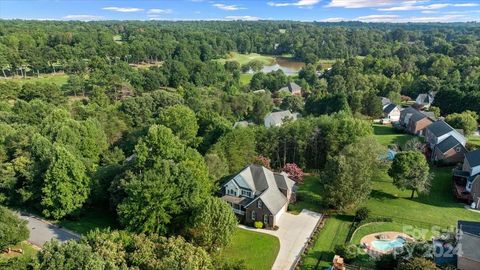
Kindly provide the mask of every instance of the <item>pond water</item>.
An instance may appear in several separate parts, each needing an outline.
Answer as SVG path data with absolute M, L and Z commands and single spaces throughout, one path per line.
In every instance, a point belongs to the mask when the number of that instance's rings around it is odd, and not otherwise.
M 290 58 L 282 57 L 276 57 L 274 61 L 271 65 L 267 65 L 262 68 L 260 72 L 267 73 L 268 73 L 272 71 L 281 70 L 288 76 L 297 74 L 305 65 L 303 62 L 297 61 Z M 252 73 L 254 72 L 250 70 L 248 73 Z

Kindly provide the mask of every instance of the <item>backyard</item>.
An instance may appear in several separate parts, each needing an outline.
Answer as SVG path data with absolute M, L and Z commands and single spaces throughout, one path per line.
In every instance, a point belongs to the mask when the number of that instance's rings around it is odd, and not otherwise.
M 266 234 L 249 231 L 238 228 L 233 237 L 231 244 L 221 252 L 220 257 L 225 261 L 232 261 L 232 257 L 236 261 L 243 261 L 249 269 L 262 270 L 270 270 L 278 253 L 280 246 L 279 239 L 274 236 Z
M 306 255 L 302 269 L 321 269 L 330 264 L 333 257 L 333 250 L 336 245 L 349 243 L 357 245 L 362 237 L 372 233 L 386 231 L 397 231 L 410 230 L 414 237 L 428 239 L 440 229 L 446 229 L 455 226 L 458 220 L 480 221 L 480 214 L 465 209 L 463 204 L 456 201 L 451 190 L 451 167 L 432 167 L 431 171 L 435 174 L 429 194 L 419 195 L 410 200 L 410 190 L 400 190 L 394 186 L 392 180 L 386 173 L 379 175 L 373 179 L 373 185 L 370 197 L 362 206 L 366 206 L 370 211 L 372 217 L 381 218 L 391 218 L 393 222 L 377 222 L 364 225 L 357 229 L 352 235 L 351 240 L 347 239 L 348 232 L 352 223 L 354 210 L 348 211 L 342 215 L 333 215 L 327 219 L 325 226 L 321 230 L 316 242 Z M 291 208 L 294 213 L 302 208 L 322 212 L 321 205 L 312 202 L 309 198 L 315 198 L 314 202 L 321 199 L 321 186 L 317 178 L 311 177 L 306 179 L 306 184 L 299 186 L 300 202 Z M 397 144 L 403 144 L 414 136 L 397 133 L 389 126 L 374 125 L 374 134 L 378 141 L 384 145 Z M 303 201 L 303 197 L 308 199 Z
M 7 81 L 9 80 L 17 82 L 21 84 L 23 84 L 29 82 L 53 83 L 59 86 L 66 84 L 69 76 L 63 73 L 58 73 L 56 74 L 41 74 L 39 77 L 35 76 L 28 76 L 25 78 L 19 77 L 3 79 L 4 78 L 0 79 L 0 83 L 2 81 Z

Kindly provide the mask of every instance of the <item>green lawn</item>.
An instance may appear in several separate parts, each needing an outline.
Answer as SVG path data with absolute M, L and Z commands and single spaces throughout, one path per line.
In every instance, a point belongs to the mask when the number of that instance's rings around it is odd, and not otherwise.
M 322 213 L 323 211 L 321 199 L 321 195 L 319 195 L 323 193 L 323 188 L 317 176 L 308 176 L 304 178 L 304 184 L 298 185 L 297 196 L 297 201 L 293 204 L 289 204 L 289 211 L 295 214 L 300 213 L 302 209 L 307 209 L 313 211 Z
M 377 140 L 383 145 L 387 146 L 393 144 L 397 144 L 402 145 L 407 141 L 415 137 L 416 136 L 396 132 L 391 126 L 382 125 L 378 124 L 373 124 L 374 134 Z
M 0 82 L 10 80 L 23 84 L 29 82 L 36 82 L 53 83 L 59 86 L 66 84 L 68 79 L 68 75 L 61 73 L 63 74 L 58 73 L 60 74 L 50 74 L 48 75 L 44 74 L 40 74 L 40 77 L 33 76 L 33 77 L 27 76 L 29 77 L 23 78 L 20 77 L 16 78 L 0 79 Z
M 322 269 L 331 265 L 334 254 L 333 250 L 335 246 L 344 244 L 348 233 L 349 227 L 354 217 L 346 215 L 334 215 L 327 219 L 324 227 L 322 228 L 314 245 L 305 256 L 301 269 L 316 269 L 317 264 L 318 262 L 318 269 Z
M 264 55 L 256 54 L 258 53 L 242 54 L 234 52 L 230 52 L 227 58 L 219 59 L 218 61 L 222 63 L 226 62 L 227 61 L 236 61 L 240 63 L 240 65 L 244 65 L 253 60 L 257 60 L 262 62 L 265 65 L 269 65 L 273 63 L 275 59 L 273 56 Z
M 225 260 L 232 261 L 239 261 L 243 260 L 248 268 L 258 270 L 270 270 L 278 253 L 280 246 L 279 239 L 271 235 L 246 230 L 238 228 L 233 237 L 232 242 L 228 247 L 223 250 L 219 256 Z
M 6 261 L 11 258 L 20 256 L 26 258 L 34 256 L 37 254 L 37 249 L 33 247 L 29 242 L 24 241 L 12 247 L 12 249 L 19 249 L 19 248 L 23 250 L 23 254 L 21 254 L 14 252 L 9 253 L 11 254 L 0 253 L 0 263 Z
M 480 147 L 480 136 L 470 135 L 472 136 L 468 136 L 468 143 L 474 145 L 478 147 Z
M 248 85 L 250 82 L 254 74 L 250 73 L 244 73 L 240 74 L 240 84 L 243 86 Z
M 109 228 L 114 229 L 118 227 L 117 223 L 114 216 L 110 213 L 101 210 L 93 209 L 89 209 L 82 215 L 76 220 L 69 220 L 65 219 L 57 222 L 57 224 L 63 227 L 78 233 L 84 234 L 96 228 L 103 229 Z

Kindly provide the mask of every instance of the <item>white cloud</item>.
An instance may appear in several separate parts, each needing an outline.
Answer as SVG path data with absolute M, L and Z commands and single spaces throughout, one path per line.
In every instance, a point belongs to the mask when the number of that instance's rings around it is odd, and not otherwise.
M 333 7 L 354 8 L 359 8 L 378 7 L 389 6 L 399 4 L 406 2 L 416 2 L 418 1 L 413 1 L 391 0 L 378 0 L 372 1 L 374 0 L 331 0 L 331 2 L 325 7 Z
M 335 22 L 348 21 L 348 19 L 340 17 L 332 17 L 330 18 L 326 18 L 319 21 L 323 22 Z
M 219 4 L 213 4 L 213 6 L 223 10 L 229 11 L 233 11 L 237 10 L 246 9 L 246 8 L 241 7 L 237 5 L 233 5 Z
M 428 10 L 424 10 L 420 12 L 423 14 L 431 14 L 440 13 L 438 11 Z
M 251 21 L 256 21 L 261 19 L 261 18 L 253 16 L 248 16 L 248 15 L 246 16 L 226 16 L 225 19 L 230 20 L 234 20 Z
M 112 11 L 125 13 L 134 12 L 140 12 L 145 10 L 141 8 L 122 7 L 104 7 L 103 10 L 107 10 Z
M 377 10 L 384 11 L 400 11 L 421 10 L 431 10 L 442 9 L 448 7 L 471 7 L 478 6 L 478 4 L 474 3 L 450 4 L 452 3 L 445 3 L 441 4 L 420 5 L 413 5 L 409 4 L 405 5 L 392 7 L 388 8 L 381 8 Z
M 153 9 L 149 9 L 147 12 L 147 13 L 152 14 L 168 14 L 173 12 L 173 10 L 171 9 L 160 9 L 157 8 Z
M 62 18 L 62 19 L 67 20 L 72 20 L 85 21 L 89 21 L 100 20 L 104 18 L 102 16 L 90 15 L 67 15 Z
M 273 2 L 267 2 L 268 5 L 276 7 L 292 6 L 307 7 L 312 6 L 320 2 L 320 0 L 299 0 L 295 2 L 290 2 L 286 3 L 286 2 L 281 3 Z
M 462 22 L 471 20 L 471 18 L 467 16 L 463 15 L 453 15 L 431 16 L 424 16 L 402 17 L 398 15 L 390 15 L 383 14 L 379 15 L 375 15 L 361 16 L 355 19 L 364 22 L 381 22 L 400 23 L 404 23 L 411 22 L 415 23 L 438 22 Z

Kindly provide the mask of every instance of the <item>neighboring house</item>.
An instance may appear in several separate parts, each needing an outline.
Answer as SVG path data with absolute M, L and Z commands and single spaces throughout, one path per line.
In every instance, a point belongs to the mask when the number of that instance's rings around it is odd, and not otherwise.
M 294 82 L 290 82 L 286 85 L 288 86 L 283 87 L 277 91 L 281 92 L 290 93 L 291 95 L 300 96 L 302 95 L 302 89 L 299 85 Z
M 386 105 L 383 108 L 384 120 L 388 120 L 386 121 L 383 122 L 389 122 L 394 123 L 399 121 L 400 119 L 400 110 L 396 104 L 391 103 Z
M 457 257 L 457 269 L 462 270 L 480 270 L 480 222 L 466 221 L 460 221 L 459 219 L 457 227 L 457 236 L 456 236 L 458 252 Z
M 419 106 L 425 108 L 429 108 L 433 102 L 434 100 L 435 93 L 433 92 L 431 92 L 427 94 L 419 94 L 415 100 L 415 103 Z
M 424 130 L 427 126 L 433 123 L 434 119 L 432 115 L 428 113 L 420 111 L 410 106 L 404 109 L 400 113 L 399 124 L 408 132 L 412 134 L 417 135 L 423 136 Z
M 466 142 L 466 138 L 458 131 L 442 120 L 439 120 L 425 127 L 425 139 L 431 151 L 431 160 L 436 162 L 440 161 L 445 164 L 454 164 L 462 161 L 466 152 L 465 146 Z
M 235 122 L 233 126 L 233 128 L 244 127 L 249 127 L 247 126 L 251 125 L 253 124 L 247 121 L 237 121 L 239 122 Z
M 283 213 L 287 211 L 288 205 L 291 199 L 296 198 L 293 194 L 293 189 L 295 182 L 289 178 L 285 173 L 275 173 L 262 166 L 252 164 L 244 169 L 232 179 L 223 185 L 222 192 L 223 196 L 222 199 L 229 203 L 242 222 L 248 225 L 252 225 L 256 221 L 262 221 L 266 228 L 273 228 L 278 222 Z
M 267 128 L 270 127 L 277 127 L 281 126 L 286 119 L 296 120 L 298 117 L 298 113 L 291 113 L 290 111 L 286 110 L 287 111 L 283 111 L 273 112 L 267 115 L 264 119 L 264 124 Z
M 454 189 L 456 197 L 469 203 L 477 203 L 475 207 L 480 209 L 479 199 L 480 195 L 480 149 L 479 149 L 465 153 L 464 161 L 461 168 L 455 168 L 453 171 L 453 177 Z
M 391 100 L 385 97 L 380 97 L 381 99 L 382 106 L 383 108 L 387 105 L 391 103 Z

